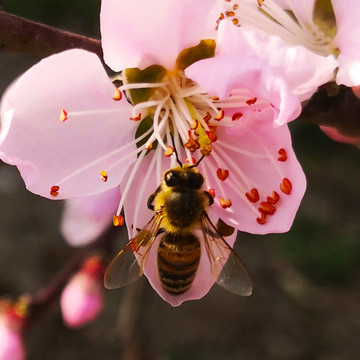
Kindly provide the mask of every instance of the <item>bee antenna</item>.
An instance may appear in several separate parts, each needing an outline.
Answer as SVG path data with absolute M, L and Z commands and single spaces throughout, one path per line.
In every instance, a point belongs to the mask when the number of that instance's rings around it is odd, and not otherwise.
M 188 168 L 193 168 L 198 166 L 200 162 L 204 159 L 205 155 L 202 155 L 200 159 L 193 165 L 192 165 Z
M 175 154 L 177 162 L 182 168 L 183 166 L 183 165 L 179 158 L 178 153 L 175 146 L 174 138 L 172 133 L 170 131 L 170 135 L 172 142 Z

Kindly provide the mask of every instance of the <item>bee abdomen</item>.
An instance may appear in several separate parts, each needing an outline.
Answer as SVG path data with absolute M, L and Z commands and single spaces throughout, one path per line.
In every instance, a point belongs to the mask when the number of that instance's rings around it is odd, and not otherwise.
M 162 240 L 159 245 L 158 252 L 158 270 L 161 283 L 165 291 L 174 295 L 178 295 L 183 293 L 190 288 L 193 281 L 200 262 L 200 244 L 197 238 L 192 233 L 180 234 L 176 234 L 168 233 Z

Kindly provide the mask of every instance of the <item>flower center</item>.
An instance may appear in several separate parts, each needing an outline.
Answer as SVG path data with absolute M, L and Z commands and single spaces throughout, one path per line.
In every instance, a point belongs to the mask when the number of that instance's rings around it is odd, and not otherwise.
M 267 33 L 279 36 L 285 41 L 292 45 L 301 45 L 318 54 L 326 56 L 330 54 L 334 50 L 331 46 L 331 37 L 326 34 L 318 25 L 314 20 L 314 10 L 311 2 L 303 1 L 287 1 L 287 9 L 282 8 L 273 0 L 242 1 L 230 0 L 225 0 L 225 10 L 220 16 L 219 21 L 225 18 L 229 19 L 237 26 L 250 25 L 262 30 Z

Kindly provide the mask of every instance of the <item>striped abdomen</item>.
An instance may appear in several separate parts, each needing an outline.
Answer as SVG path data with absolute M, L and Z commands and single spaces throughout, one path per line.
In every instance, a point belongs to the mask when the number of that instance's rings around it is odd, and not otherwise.
M 195 276 L 200 260 L 200 244 L 198 239 L 193 234 L 189 233 L 181 234 L 167 233 L 160 243 L 158 249 L 158 269 L 160 280 L 165 291 L 174 295 L 178 295 L 183 293 L 190 288 Z

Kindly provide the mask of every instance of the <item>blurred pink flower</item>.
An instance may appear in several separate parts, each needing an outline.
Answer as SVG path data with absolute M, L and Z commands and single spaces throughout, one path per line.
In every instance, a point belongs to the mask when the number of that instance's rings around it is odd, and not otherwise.
M 21 333 L 23 328 L 24 322 L 24 317 L 17 313 L 14 308 L 10 305 L 6 305 L 4 309 L 2 302 L 0 305 L 0 360 L 23 360 L 25 357 L 25 352 Z
M 326 126 L 320 126 L 321 130 L 328 136 L 333 140 L 343 143 L 354 145 L 358 147 L 360 147 L 360 137 L 344 135 L 337 129 L 332 127 Z
M 338 70 L 336 74 L 336 83 L 348 86 L 360 85 L 360 49 L 358 45 L 358 40 L 360 36 L 360 28 L 358 24 L 360 16 L 360 3 L 349 0 L 332 0 L 328 3 L 323 2 L 326 8 L 322 8 L 318 13 L 314 13 L 317 0 L 244 0 L 239 2 L 234 0 L 224 2 L 225 9 L 220 18 L 227 18 L 231 20 L 238 26 L 250 25 L 267 33 L 281 38 L 291 46 L 301 46 L 327 59 L 331 63 L 336 59 Z
M 304 98 L 316 90 L 313 85 L 301 89 L 305 77 L 307 81 L 319 66 L 309 68 L 294 60 L 273 66 L 270 60 L 280 50 L 289 57 L 288 49 L 280 44 L 272 53 L 263 38 L 259 40 L 268 56 L 264 57 L 260 51 L 230 23 L 222 22 L 215 33 L 215 26 L 222 1 L 209 2 L 205 0 L 180 2 L 153 0 L 121 1 L 103 0 L 101 11 L 101 31 L 105 62 L 115 71 L 124 70 L 116 77 L 123 82 L 119 88 L 114 88 L 97 56 L 82 50 L 71 50 L 46 58 L 29 70 L 6 91 L 1 104 L 2 130 L 0 137 L 0 155 L 3 160 L 18 167 L 28 189 L 33 192 L 52 199 L 72 199 L 66 208 L 63 227 L 69 242 L 79 245 L 98 235 L 106 225 L 106 217 L 114 208 L 114 196 L 120 184 L 121 197 L 116 215 L 124 209 L 130 237 L 148 221 L 152 213 L 146 206 L 147 198 L 157 187 L 165 170 L 176 164 L 174 157 L 163 157 L 172 144 L 170 137 L 171 132 L 181 159 L 199 159 L 202 153 L 210 154 L 198 166 L 205 178 L 205 187 L 213 192 L 215 202 L 208 214 L 215 219 L 219 217 L 237 229 L 260 234 L 289 231 L 307 185 L 305 177 L 292 149 L 287 123 L 295 119 L 301 111 L 300 96 Z M 183 67 L 185 61 L 190 59 L 183 51 L 205 39 L 214 39 L 206 43 L 209 48 L 216 46 L 213 58 L 203 55 Z M 192 288 L 181 301 L 203 296 L 215 281 L 195 280 Z M 129 81 L 126 69 L 137 67 L 141 69 L 156 64 L 146 70 L 159 77 L 155 81 L 142 73 L 143 80 Z M 137 102 L 126 100 L 140 89 L 149 95 Z M 210 270 L 204 265 L 198 272 L 197 279 L 209 278 Z M 154 265 L 149 279 L 158 292 L 156 269 Z M 314 54 L 298 51 L 306 66 Z M 75 236 L 87 226 L 85 234 Z M 149 127 L 140 128 L 149 119 Z M 79 221 L 72 215 L 79 211 Z
M 102 261 L 97 257 L 92 257 L 87 260 L 80 271 L 72 277 L 64 289 L 61 296 L 60 302 L 64 323 L 70 327 L 78 327 L 86 324 L 94 320 L 102 310 L 103 306 L 103 287 L 102 280 L 104 268 Z

